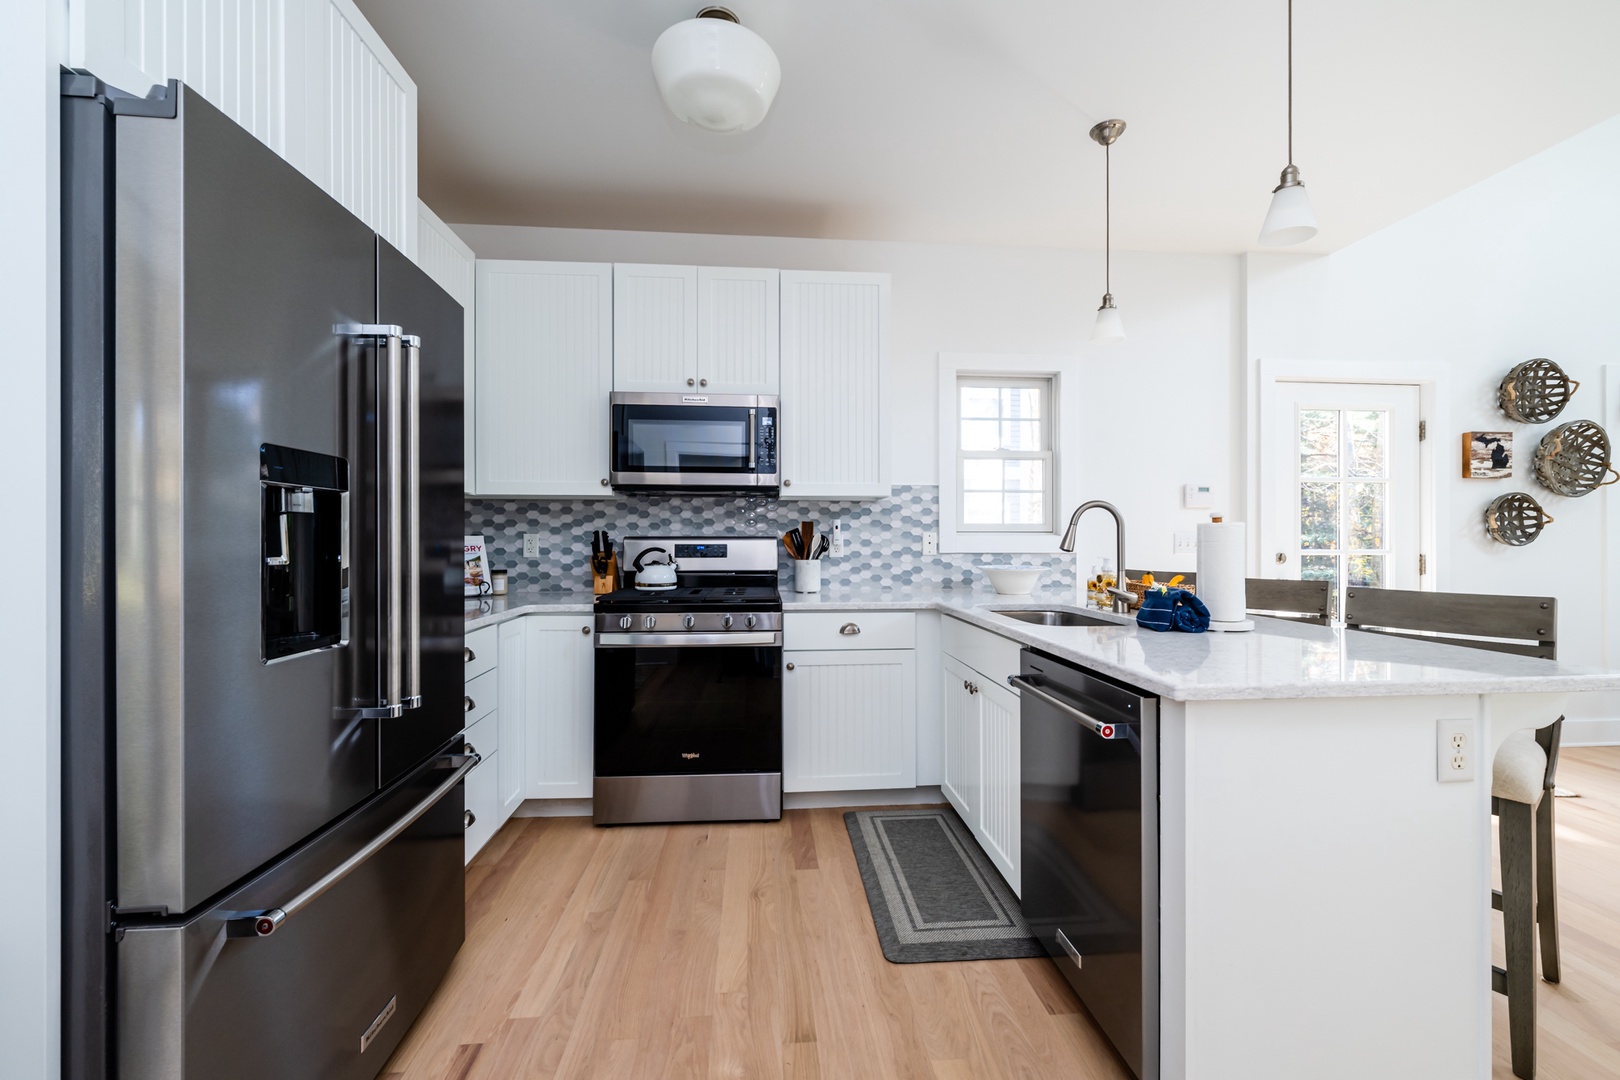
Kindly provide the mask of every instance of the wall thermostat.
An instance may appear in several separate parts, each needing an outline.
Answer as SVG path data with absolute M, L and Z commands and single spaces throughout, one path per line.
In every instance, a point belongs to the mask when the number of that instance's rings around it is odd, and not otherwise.
M 1207 484 L 1189 483 L 1184 485 L 1184 508 L 1191 509 L 1208 509 L 1214 507 L 1214 497 L 1212 485 Z

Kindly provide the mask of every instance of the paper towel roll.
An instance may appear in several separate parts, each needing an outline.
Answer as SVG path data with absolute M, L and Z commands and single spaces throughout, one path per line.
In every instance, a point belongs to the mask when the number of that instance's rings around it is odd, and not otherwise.
M 1243 522 L 1212 522 L 1198 525 L 1197 534 L 1198 543 L 1196 593 L 1210 611 L 1211 630 L 1246 630 L 1254 628 L 1246 613 L 1246 531 Z

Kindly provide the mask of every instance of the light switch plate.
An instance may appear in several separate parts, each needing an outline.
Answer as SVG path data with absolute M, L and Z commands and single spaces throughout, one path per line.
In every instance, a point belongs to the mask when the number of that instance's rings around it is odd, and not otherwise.
M 1475 724 L 1472 719 L 1442 719 L 1437 722 L 1437 780 L 1442 783 L 1471 781 L 1475 779 L 1477 754 Z
M 1195 553 L 1197 549 L 1196 532 L 1192 530 L 1179 530 L 1174 533 L 1173 544 L 1173 554 Z

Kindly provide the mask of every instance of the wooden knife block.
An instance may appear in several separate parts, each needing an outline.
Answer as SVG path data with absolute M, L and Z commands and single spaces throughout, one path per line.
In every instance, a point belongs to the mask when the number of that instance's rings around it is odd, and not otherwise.
M 593 594 L 600 595 L 616 591 L 618 578 L 618 565 L 616 553 L 610 553 L 606 572 L 598 575 L 593 565 L 592 574 Z

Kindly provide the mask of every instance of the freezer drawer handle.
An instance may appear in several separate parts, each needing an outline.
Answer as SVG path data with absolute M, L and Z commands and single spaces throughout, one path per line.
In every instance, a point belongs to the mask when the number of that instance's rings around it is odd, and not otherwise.
M 1124 739 L 1129 737 L 1129 725 L 1103 721 L 1089 715 L 1041 687 L 1025 676 L 1008 676 L 1008 684 L 1022 692 L 1030 694 L 1065 713 L 1104 739 Z
M 1056 931 L 1057 941 L 1074 962 L 1077 968 L 1083 967 L 1081 955 L 1061 928 Z
M 443 767 L 455 770 L 435 790 L 405 815 L 332 870 L 287 903 L 258 912 L 240 914 L 231 920 L 231 929 L 240 928 L 247 933 L 239 932 L 231 936 L 269 937 L 287 920 L 352 873 L 429 811 L 465 777 L 482 760 L 478 754 L 471 753 L 444 758 Z

